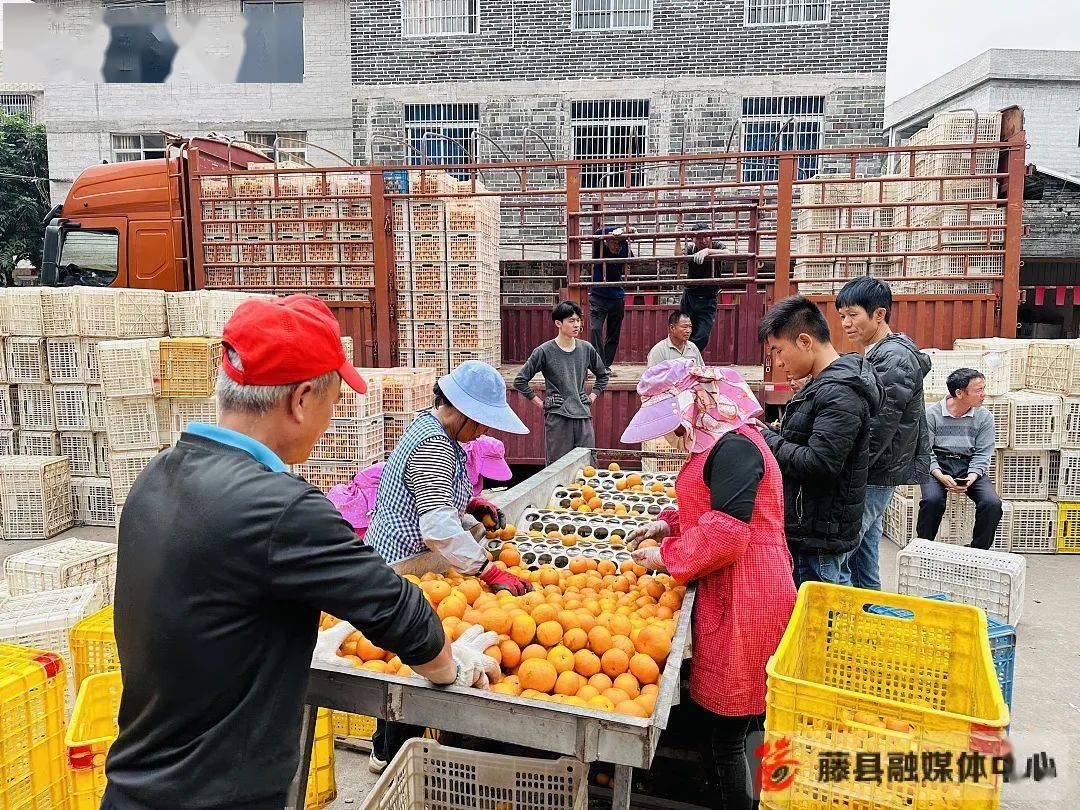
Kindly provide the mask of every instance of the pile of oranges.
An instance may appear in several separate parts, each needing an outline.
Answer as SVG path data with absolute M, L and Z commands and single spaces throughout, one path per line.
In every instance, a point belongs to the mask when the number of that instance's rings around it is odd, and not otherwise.
M 499 634 L 499 643 L 485 651 L 500 663 L 504 679 L 490 687 L 493 692 L 646 718 L 651 715 L 658 691 L 660 676 L 669 653 L 685 589 L 666 574 L 649 575 L 644 568 L 628 561 L 621 564 L 577 556 L 564 571 L 546 565 L 535 571 L 522 570 L 516 549 L 508 545 L 501 550 L 497 564 L 533 584 L 535 590 L 517 598 L 505 592 L 492 593 L 480 580 L 453 572 L 408 578 L 419 585 L 438 614 L 448 638 L 455 640 L 474 624 Z M 338 653 L 362 669 L 408 676 L 412 671 L 397 658 L 371 644 L 358 632 L 347 639 Z

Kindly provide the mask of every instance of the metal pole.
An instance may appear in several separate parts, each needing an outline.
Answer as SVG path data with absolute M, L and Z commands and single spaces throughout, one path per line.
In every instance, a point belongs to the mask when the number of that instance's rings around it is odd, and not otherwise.
M 585 294 L 582 288 L 574 286 L 580 281 L 580 266 L 575 262 L 581 258 L 581 241 L 571 238 L 580 226 L 579 219 L 576 215 L 580 212 L 580 191 L 581 171 L 578 165 L 567 166 L 566 175 L 566 209 L 567 255 L 567 281 L 570 288 L 569 294 L 579 305 L 583 303 Z
M 297 770 L 289 787 L 284 810 L 301 810 L 305 809 L 307 785 L 313 748 L 318 707 L 306 703 L 303 709 L 300 742 L 300 754 Z
M 1018 325 L 1017 319 L 1021 258 L 1023 196 L 1026 173 L 1026 133 L 1021 129 L 1012 134 L 1010 141 L 1012 147 L 1007 156 L 1008 179 L 1006 214 L 1004 271 L 1001 300 L 1000 337 L 1015 338 Z
M 396 367 L 398 360 L 396 309 L 396 267 L 392 239 L 392 219 L 386 203 L 383 173 L 371 171 L 370 176 L 373 258 L 375 265 L 374 313 L 375 321 L 375 351 L 374 366 L 379 367 Z
M 774 295 L 774 301 L 787 297 L 790 293 L 790 265 L 792 221 L 793 186 L 796 175 L 796 157 L 790 153 L 778 158 L 777 215 Z M 774 382 L 786 382 L 786 376 L 778 369 L 774 366 L 770 370 L 769 379 Z

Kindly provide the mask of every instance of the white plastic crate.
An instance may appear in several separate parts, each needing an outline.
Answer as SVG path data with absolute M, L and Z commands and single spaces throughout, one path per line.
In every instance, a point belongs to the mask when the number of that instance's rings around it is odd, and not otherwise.
M 179 438 L 180 434 L 186 430 L 189 423 L 198 422 L 216 425 L 218 418 L 218 411 L 216 398 L 210 397 L 203 399 L 176 399 L 171 401 L 170 410 L 170 423 L 174 442 Z
M 150 397 L 130 398 L 110 398 L 106 398 L 106 430 L 111 451 L 119 451 L 149 449 L 160 449 L 161 437 L 156 400 Z
M 497 319 L 492 321 L 451 321 L 450 340 L 450 347 L 456 349 L 488 349 L 500 346 L 500 323 Z
M 950 493 L 948 497 L 948 506 L 936 540 L 956 546 L 968 546 L 972 543 L 976 512 L 975 503 L 965 495 Z M 1013 511 L 1012 507 L 1013 501 L 1003 501 L 1002 517 L 995 531 L 991 549 L 1001 551 L 1008 551 L 1010 538 Z
M 52 337 L 46 339 L 47 368 L 49 381 L 55 384 L 73 384 L 89 382 L 89 342 L 79 337 Z
M 895 490 L 883 516 L 883 536 L 902 548 L 908 544 L 914 537 L 917 518 L 919 501 L 917 497 L 909 497 L 902 494 Z
M 932 358 L 932 368 L 924 379 L 924 391 L 930 395 L 944 396 L 948 395 L 946 382 L 949 375 L 958 368 L 973 368 L 982 373 L 986 380 L 986 394 L 993 396 L 1002 395 L 1013 389 L 1012 378 L 1012 365 L 1007 353 L 1003 351 L 964 351 L 928 349 L 924 351 Z
M 117 526 L 117 512 L 110 479 L 106 477 L 73 478 L 73 493 L 76 506 L 76 518 L 79 523 L 92 526 Z
M 1056 553 L 1058 528 L 1058 504 L 1046 501 L 1003 501 L 1010 514 L 1008 551 L 1015 553 Z
M 372 379 L 364 377 L 368 387 L 365 394 L 359 394 L 344 384 L 341 388 L 341 395 L 334 409 L 333 420 L 350 419 L 360 419 L 373 416 L 382 416 L 383 410 L 382 383 L 380 378 Z
M 0 303 L 3 307 L 3 321 L 8 334 L 16 336 L 32 336 L 41 337 L 45 336 L 41 287 L 31 287 L 23 288 L 13 287 L 0 290 Z
M 1021 391 L 1008 393 L 1006 397 L 1011 404 L 1009 446 L 1014 449 L 1035 449 L 1044 450 L 1057 448 L 1060 442 L 1058 435 L 1061 423 L 1062 398 L 1058 395 Z
M 943 593 L 949 600 L 979 607 L 998 621 L 1016 626 L 1022 615 L 1027 560 L 1019 555 L 994 551 L 954 547 L 918 538 L 899 552 L 897 559 L 898 593 L 922 596 Z
M 96 583 L 100 584 L 105 604 L 111 604 L 116 574 L 117 545 L 113 543 L 70 537 L 43 546 L 13 554 L 4 561 L 4 570 L 10 595 L 14 596 Z
M 103 389 L 99 386 L 88 386 L 87 393 L 90 424 L 90 429 L 96 432 L 105 431 L 106 427 L 105 402 L 106 400 Z
M 388 455 L 397 445 L 405 431 L 420 412 L 409 414 L 392 414 L 388 413 L 384 415 L 384 452 Z
M 47 539 L 70 527 L 74 519 L 72 504 L 70 466 L 68 459 L 62 456 L 40 457 L 10 456 L 0 458 L 0 508 L 2 512 L 5 539 Z
M 382 459 L 384 441 L 383 416 L 374 416 L 353 420 L 333 421 L 312 450 L 310 457 L 311 461 L 330 461 L 353 462 L 358 469 Z
M 326 494 L 335 485 L 350 483 L 361 468 L 354 462 L 309 461 L 294 466 L 294 473 Z
M 0 640 L 45 651 L 57 653 L 64 657 L 67 706 L 69 711 L 74 702 L 73 662 L 69 645 L 69 634 L 73 625 L 106 606 L 100 583 L 90 583 L 9 597 L 0 602 Z
M 422 368 L 359 368 L 358 371 L 369 384 L 374 381 L 380 382 L 382 389 L 383 411 L 387 414 L 408 414 L 410 423 L 416 412 L 431 407 L 433 403 L 433 387 L 436 380 L 436 374 L 434 370 Z
M 18 406 L 16 402 L 13 408 L 12 393 L 12 387 L 5 384 L 0 384 L 0 429 L 9 430 L 13 429 L 15 425 L 15 416 Z
M 1049 451 L 1048 460 L 1048 497 L 1052 500 L 1057 499 L 1057 492 L 1059 487 L 1061 466 L 1061 451 Z
M 1072 340 L 1031 340 L 1028 346 L 1028 360 L 1025 378 L 1025 388 L 1035 391 L 1060 394 L 1065 393 L 1068 387 L 1073 358 L 1073 348 L 1079 342 Z
M 153 396 L 160 388 L 160 341 L 155 339 L 136 339 L 117 341 L 102 341 L 97 348 L 102 387 L 107 397 L 138 397 Z
M 48 337 L 78 336 L 80 334 L 78 318 L 77 293 L 76 288 L 43 288 L 41 297 L 42 309 L 43 334 Z
M 172 337 L 195 337 L 206 336 L 209 332 L 205 290 L 187 292 L 170 292 L 165 294 L 168 328 L 168 334 Z
M 1051 491 L 1050 495 L 1060 501 L 1073 502 L 1080 502 L 1080 450 L 1063 450 L 1059 455 L 1059 470 L 1057 478 L 1057 486 Z
M 3 341 L 0 339 L 0 383 L 4 383 L 8 382 L 6 362 L 6 351 L 2 345 Z
M 59 443 L 60 453 L 69 459 L 72 475 L 79 477 L 92 477 L 98 475 L 93 432 L 85 431 L 59 433 Z
M 115 452 L 110 450 L 108 457 L 109 476 L 112 483 L 114 501 L 118 507 L 124 503 L 138 475 L 157 454 L 157 450 L 139 450 Z
M 12 383 L 42 384 L 48 382 L 48 366 L 44 339 L 39 337 L 17 336 L 9 336 L 4 339 L 7 380 Z
M 1064 397 L 1063 404 L 1061 430 L 1061 448 L 1066 449 L 1080 449 L 1080 397 Z
M 1002 450 L 996 452 L 996 478 L 998 494 L 1003 499 L 1032 500 L 1046 500 L 1049 493 L 1049 451 L 1019 450 Z
M 107 434 L 103 432 L 94 432 L 94 444 L 96 461 L 97 475 L 101 477 L 109 476 L 109 448 Z
M 48 457 L 61 455 L 59 435 L 56 431 L 44 431 L 22 429 L 18 430 L 18 454 L 29 456 Z
M 55 426 L 58 431 L 91 431 L 90 409 L 88 391 L 88 385 L 59 385 L 53 387 L 53 395 Z
M 88 383 L 97 385 L 101 385 L 100 363 L 98 355 L 98 347 L 102 340 L 98 338 L 88 338 L 83 340 L 86 350 L 86 357 L 88 369 L 87 378 Z
M 54 430 L 56 426 L 52 386 L 46 385 L 20 385 L 17 389 L 19 412 L 19 427 L 28 430 Z
M 122 288 L 101 289 L 82 287 L 78 289 L 78 315 L 81 334 L 94 337 L 129 338 L 161 337 L 167 334 L 167 321 L 165 295 L 163 291 Z
M 18 454 L 18 444 L 17 431 L 9 429 L 0 429 L 0 456 L 9 456 Z M 0 536 L 2 536 L 2 525 L 0 525 Z
M 588 810 L 588 766 L 578 760 L 565 757 L 551 760 L 479 752 L 442 746 L 433 740 L 418 738 L 409 741 L 396 755 L 366 798 L 362 810 L 400 810 L 431 807 L 440 810 L 474 810 L 481 807 L 497 810 Z
M 175 443 L 178 435 L 173 429 L 172 409 L 171 404 L 172 400 L 159 398 L 155 400 L 156 415 L 158 427 L 158 447 L 168 447 Z
M 206 304 L 206 333 L 201 337 L 221 337 L 225 325 L 239 306 L 246 300 L 253 298 L 269 299 L 275 297 L 271 295 L 229 291 L 213 290 L 204 291 Z
M 1012 423 L 1012 403 L 1007 394 L 999 397 L 987 397 L 982 405 L 990 412 L 994 419 L 995 433 L 995 448 L 1005 448 L 1010 446 Z

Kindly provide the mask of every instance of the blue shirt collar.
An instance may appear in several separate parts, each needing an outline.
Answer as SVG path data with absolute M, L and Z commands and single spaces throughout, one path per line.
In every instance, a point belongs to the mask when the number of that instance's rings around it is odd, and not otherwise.
M 191 422 L 186 428 L 186 432 L 229 446 L 245 451 L 256 460 L 275 472 L 288 472 L 289 468 L 275 453 L 262 443 L 247 435 L 233 430 L 210 424 L 195 422 Z

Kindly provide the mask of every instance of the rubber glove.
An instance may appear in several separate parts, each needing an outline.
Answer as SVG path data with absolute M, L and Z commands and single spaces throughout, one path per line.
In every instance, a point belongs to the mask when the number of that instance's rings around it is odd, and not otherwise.
M 532 590 L 531 583 L 527 582 L 489 562 L 479 572 L 478 577 L 487 584 L 495 591 L 505 590 L 516 596 L 520 596 Z
M 658 520 L 647 523 L 641 527 L 630 532 L 626 537 L 627 548 L 634 550 L 641 541 L 647 539 L 653 539 L 659 542 L 670 534 L 670 525 L 665 521 L 661 520 Z
M 459 639 L 451 644 L 451 653 L 458 670 L 454 685 L 484 689 L 492 683 L 498 682 L 501 678 L 501 671 L 497 661 L 484 653 L 486 649 L 498 643 L 498 634 L 493 631 L 485 632 L 480 625 L 471 625 Z
M 506 524 L 505 516 L 495 504 L 483 498 L 473 498 L 467 505 L 465 512 L 484 525 L 487 530 L 492 531 L 505 528 Z
M 357 630 L 347 621 L 340 621 L 335 625 L 319 632 L 312 657 L 312 664 L 336 664 L 340 665 L 349 664 L 338 655 L 338 650 L 348 637 Z
M 631 556 L 634 562 L 645 567 L 652 570 L 666 571 L 666 567 L 662 559 L 660 547 L 651 547 L 639 548 L 631 552 Z

